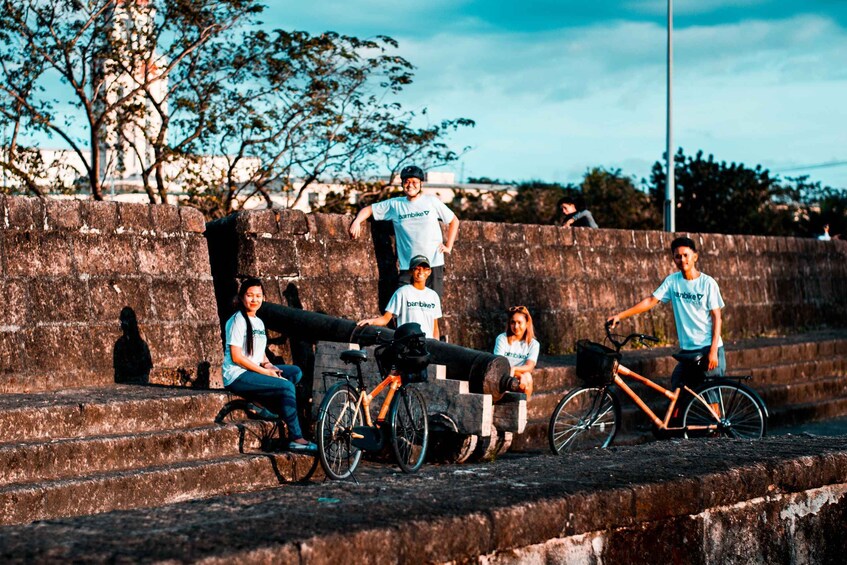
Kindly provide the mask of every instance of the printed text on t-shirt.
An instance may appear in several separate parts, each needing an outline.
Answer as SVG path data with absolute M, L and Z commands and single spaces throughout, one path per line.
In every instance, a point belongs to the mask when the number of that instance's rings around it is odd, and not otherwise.
M 407 301 L 406 308 L 412 308 L 416 307 L 428 309 L 434 309 L 437 305 L 434 303 L 428 303 L 421 301 Z
M 695 293 L 673 291 L 673 295 L 677 298 L 687 302 L 695 303 L 699 304 L 704 294 L 699 293 L 693 294 Z
M 402 220 L 411 218 L 415 218 L 424 217 L 429 214 L 429 210 L 425 210 L 427 211 L 412 212 L 405 214 L 399 214 L 397 219 Z

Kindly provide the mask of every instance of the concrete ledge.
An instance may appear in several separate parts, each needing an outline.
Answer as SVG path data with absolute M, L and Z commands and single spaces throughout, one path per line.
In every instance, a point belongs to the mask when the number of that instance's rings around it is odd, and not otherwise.
M 847 519 L 847 438 L 810 438 L 786 436 L 754 442 L 730 441 L 660 442 L 643 446 L 580 453 L 566 458 L 550 456 L 510 456 L 482 466 L 425 466 L 419 475 L 401 475 L 386 465 L 364 468 L 355 482 L 326 482 L 161 507 L 0 528 L 0 557 L 9 560 L 138 561 L 142 560 L 331 563 L 355 555 L 358 562 L 403 563 L 458 561 L 509 563 L 525 561 L 670 562 L 677 558 L 684 562 L 839 562 L 847 550 L 843 529 Z

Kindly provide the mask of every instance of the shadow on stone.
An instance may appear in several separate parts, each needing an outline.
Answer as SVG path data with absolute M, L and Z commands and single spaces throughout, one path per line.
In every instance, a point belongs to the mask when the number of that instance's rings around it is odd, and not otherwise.
M 153 367 L 152 359 L 148 345 L 141 337 L 135 312 L 131 307 L 125 306 L 120 312 L 119 317 L 122 335 L 115 343 L 113 353 L 113 363 L 116 383 L 122 383 L 145 384 L 149 383 L 150 372 Z

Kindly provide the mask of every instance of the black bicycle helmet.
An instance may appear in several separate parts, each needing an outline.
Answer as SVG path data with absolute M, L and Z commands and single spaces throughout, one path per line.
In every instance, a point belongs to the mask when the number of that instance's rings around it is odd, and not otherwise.
M 401 180 L 404 181 L 410 178 L 416 178 L 424 182 L 424 174 L 423 170 L 419 167 L 415 165 L 411 165 L 403 168 L 400 173 Z
M 426 347 L 425 335 L 419 323 L 407 323 L 398 327 L 390 344 L 381 352 L 380 364 L 387 370 L 394 368 L 402 375 L 406 381 L 417 382 L 426 380 L 426 369 L 429 364 L 431 356 Z

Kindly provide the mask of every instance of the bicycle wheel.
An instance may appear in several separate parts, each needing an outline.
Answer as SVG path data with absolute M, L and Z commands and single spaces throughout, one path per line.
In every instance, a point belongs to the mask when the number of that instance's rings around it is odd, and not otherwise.
M 412 388 L 404 386 L 399 389 L 392 403 L 389 415 L 390 435 L 392 450 L 401 469 L 407 473 L 414 473 L 421 467 L 426 455 L 429 434 L 426 403 L 420 392 Z
M 234 399 L 224 405 L 215 418 L 215 423 L 219 425 L 235 425 L 239 431 L 238 449 L 242 453 L 255 450 L 266 451 L 272 451 L 280 447 L 277 439 L 279 426 L 275 414 L 262 407 L 243 399 Z
M 617 432 L 621 418 L 621 410 L 619 400 L 608 388 L 588 387 L 581 387 L 572 391 L 559 402 L 551 417 L 548 429 L 548 439 L 551 450 L 558 455 L 571 451 L 596 447 L 605 448 L 611 445 Z
M 334 479 L 343 479 L 348 477 L 355 471 L 363 452 L 351 443 L 353 426 L 361 426 L 363 418 L 361 411 L 357 409 L 358 395 L 353 387 L 345 383 L 339 383 L 331 387 L 322 401 L 316 426 L 316 437 L 320 461 L 326 475 Z
M 687 438 L 702 437 L 715 437 L 722 435 L 735 438 L 756 439 L 763 437 L 766 432 L 766 423 L 765 412 L 756 399 L 755 394 L 743 385 L 731 382 L 716 384 L 707 384 L 694 391 L 720 416 L 720 421 L 716 421 L 711 411 L 694 396 L 685 409 L 683 416 L 683 426 L 708 425 L 719 424 L 720 428 L 714 432 L 700 431 L 684 431 Z

